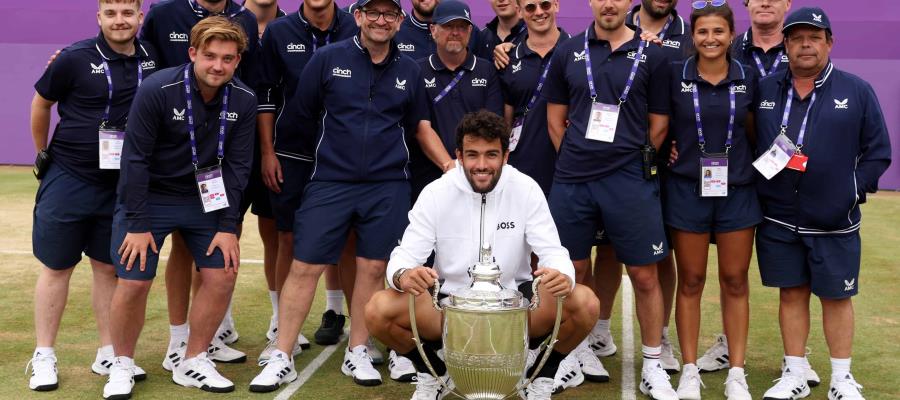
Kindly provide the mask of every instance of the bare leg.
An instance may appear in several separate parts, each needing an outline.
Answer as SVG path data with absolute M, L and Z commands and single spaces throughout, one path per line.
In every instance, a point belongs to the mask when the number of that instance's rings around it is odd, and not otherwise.
M 172 246 L 166 266 L 165 278 L 167 295 L 169 319 L 170 325 L 181 325 L 187 322 L 188 313 L 188 309 L 190 302 L 190 293 L 191 289 L 193 257 L 185 244 L 180 232 L 176 231 L 171 236 L 171 242 Z
M 669 326 L 673 307 L 677 282 L 675 260 L 671 252 L 667 257 L 657 263 L 657 272 L 661 288 L 664 308 L 663 313 L 663 326 Z
M 369 333 L 366 327 L 365 316 L 365 307 L 375 292 L 379 291 L 384 289 L 384 285 L 386 264 L 386 260 L 374 260 L 361 257 L 357 257 L 357 262 L 358 270 L 356 274 L 356 280 L 354 288 L 354 295 L 350 308 L 351 326 L 350 330 L 349 347 L 351 349 L 360 345 L 366 345 L 369 337 Z
M 662 293 L 656 271 L 656 264 L 641 266 L 630 266 L 626 267 L 634 288 L 636 301 L 636 309 L 642 337 L 642 344 L 651 347 L 659 347 L 661 343 L 663 316 L 663 308 Z
M 278 238 L 277 255 L 275 267 L 274 284 L 273 290 L 280 292 L 291 270 L 293 259 L 293 236 L 292 232 L 284 232 L 278 231 Z
M 743 368 L 744 364 L 749 325 L 749 295 L 748 272 L 751 256 L 754 237 L 754 228 L 725 233 L 720 233 L 716 235 L 719 265 L 719 282 L 723 300 L 721 311 L 729 349 L 730 366 Z
M 371 335 L 400 354 L 406 354 L 416 349 L 413 340 L 408 308 L 409 294 L 396 291 L 392 289 L 387 289 L 376 292 L 367 304 L 365 309 L 366 325 Z M 419 333 L 423 340 L 437 340 L 441 339 L 443 318 L 440 312 L 433 308 L 431 295 L 424 294 L 416 297 L 416 320 Z
M 811 291 L 809 285 L 804 285 L 796 287 L 780 289 L 780 297 L 779 318 L 785 354 L 789 356 L 804 357 L 806 345 L 810 327 L 810 320 L 809 303 Z
M 618 262 L 614 249 L 611 245 L 600 245 L 596 247 L 597 251 L 594 267 L 594 291 L 600 302 L 600 312 L 599 319 L 608 320 L 611 318 L 613 308 L 615 304 L 615 299 L 621 283 L 622 277 L 622 264 Z
M 825 336 L 830 352 L 832 358 L 844 359 L 851 357 L 854 332 L 854 311 L 851 298 L 847 298 L 838 300 L 820 299 L 823 311 L 823 324 Z
M 35 286 L 34 303 L 34 316 L 36 339 L 36 347 L 54 347 L 60 323 L 67 301 L 70 279 L 75 267 L 62 270 L 56 270 L 43 266 Z
M 112 345 L 112 339 L 110 333 L 110 306 L 116 287 L 117 279 L 114 265 L 104 263 L 91 259 L 93 274 L 92 299 L 92 307 L 94 312 L 101 346 Z
M 115 355 L 134 358 L 136 344 L 144 324 L 147 299 L 153 281 L 143 281 L 119 279 L 116 288 L 110 308 L 110 333 L 112 337 Z
M 278 255 L 279 246 L 278 233 L 276 229 L 275 220 L 270 218 L 258 217 L 258 230 L 263 243 L 264 259 L 264 272 L 268 289 L 271 290 L 276 290 L 276 262 Z
M 326 280 L 326 287 L 330 290 L 343 290 L 348 308 L 348 312 L 352 312 L 350 305 L 352 305 L 352 301 L 356 279 L 357 264 L 356 263 L 356 237 L 355 230 L 351 229 L 348 235 L 347 241 L 341 255 L 338 266 L 336 270 L 337 274 L 337 285 L 332 289 L 328 287 L 328 283 Z M 328 269 L 325 274 L 328 274 Z
M 277 348 L 287 354 L 291 354 L 301 328 L 309 313 L 315 294 L 318 281 L 327 266 L 323 264 L 310 264 L 294 260 L 280 293 L 279 304 L 279 316 L 278 320 L 279 332 L 277 340 Z
M 202 277 L 202 281 L 190 311 L 190 324 L 191 328 L 186 351 L 186 358 L 191 358 L 201 353 L 205 353 L 217 329 L 223 318 L 229 303 L 237 277 L 236 273 L 216 268 L 201 268 L 199 273 Z
M 682 355 L 682 359 L 685 364 L 695 364 L 697 359 L 697 351 L 700 328 L 701 312 L 701 297 L 705 285 L 709 244 L 709 234 L 688 232 L 673 229 L 672 233 L 678 264 L 678 290 L 676 314 L 677 330 Z
M 558 337 L 559 341 L 553 350 L 563 354 L 568 354 L 578 346 L 590 332 L 599 317 L 599 301 L 593 293 L 591 289 L 584 285 L 578 284 L 565 300 L 563 304 L 563 313 Z M 541 300 L 539 307 L 529 314 L 529 337 L 538 337 L 551 333 L 556 317 L 556 299 L 542 285 L 539 289 Z

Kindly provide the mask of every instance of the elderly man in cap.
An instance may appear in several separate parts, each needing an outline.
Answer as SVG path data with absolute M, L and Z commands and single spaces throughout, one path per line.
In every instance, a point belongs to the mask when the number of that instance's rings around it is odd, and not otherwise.
M 810 328 L 809 296 L 814 293 L 821 302 L 824 333 L 831 355 L 832 376 L 828 396 L 830 400 L 863 399 L 861 387 L 850 372 L 851 355 L 854 327 L 854 314 L 851 298 L 858 293 L 861 250 L 859 229 L 861 220 L 860 204 L 866 201 L 866 194 L 877 191 L 878 180 L 891 162 L 891 147 L 883 115 L 872 87 L 860 78 L 835 68 L 829 57 L 834 41 L 828 17 L 821 8 L 801 8 L 788 16 L 783 29 L 785 49 L 789 61 L 788 70 L 774 72 L 760 82 L 756 115 L 758 160 L 753 164 L 762 175 L 758 181 L 758 191 L 766 220 L 758 228 L 756 236 L 758 259 L 763 285 L 780 289 L 780 323 L 786 360 L 780 380 L 763 395 L 765 399 L 799 399 L 811 394 L 805 376 L 804 352 Z

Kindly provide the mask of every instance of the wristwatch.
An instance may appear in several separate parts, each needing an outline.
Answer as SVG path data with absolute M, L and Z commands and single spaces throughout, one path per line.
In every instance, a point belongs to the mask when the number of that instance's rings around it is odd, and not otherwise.
M 392 277 L 392 281 L 394 285 L 398 290 L 402 291 L 402 289 L 400 285 L 400 279 L 404 273 L 408 271 L 410 269 L 406 268 L 401 268 L 394 273 Z

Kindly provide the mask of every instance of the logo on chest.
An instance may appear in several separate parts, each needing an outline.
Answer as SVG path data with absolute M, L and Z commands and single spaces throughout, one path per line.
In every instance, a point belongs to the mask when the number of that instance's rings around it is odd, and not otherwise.
M 521 71 L 522 66 L 522 62 L 521 60 L 516 64 L 512 65 L 512 71 L 510 71 L 514 74 Z
M 340 67 L 336 67 L 332 70 L 333 76 L 337 77 L 346 78 L 350 78 L 352 77 L 352 73 L 351 69 L 341 69 Z
M 406 89 L 406 85 L 407 81 L 406 80 L 402 80 L 402 81 L 398 78 L 396 78 L 395 81 L 395 88 L 399 90 L 405 91 Z
M 759 105 L 759 109 L 772 110 L 773 110 L 776 105 L 775 101 L 763 100 Z
M 473 78 L 471 82 L 471 86 L 474 87 L 486 87 L 488 82 L 487 83 L 487 79 L 481 78 Z
M 154 61 L 150 60 L 146 60 L 148 61 L 143 61 L 141 64 L 141 69 L 144 70 L 149 70 L 156 69 L 156 65 Z
M 584 61 L 585 59 L 585 51 L 580 51 L 582 52 L 573 52 L 574 60 L 574 62 Z
M 510 221 L 506 222 L 502 222 L 498 223 L 497 230 L 510 230 L 515 229 L 515 222 L 513 221 Z
M 693 91 L 694 83 L 689 83 L 681 82 L 681 93 L 690 93 Z
M 427 88 L 436 88 L 436 78 L 428 79 L 427 79 L 428 78 L 424 79 L 426 89 Z
M 842 100 L 834 99 L 833 100 L 835 104 L 835 109 L 848 110 L 849 108 L 849 103 L 848 105 L 849 100 L 850 99 L 846 98 Z
M 306 52 L 306 46 L 303 44 L 298 44 L 290 43 L 286 45 L 286 52 L 291 53 L 299 53 Z
M 91 68 L 91 74 L 104 74 L 104 68 L 103 64 L 98 65 L 91 63 L 90 62 Z
M 398 43 L 397 46 L 398 50 L 404 52 L 415 52 L 416 50 L 415 45 L 411 44 Z
M 225 119 L 230 122 L 236 122 L 239 116 L 240 115 L 236 112 L 229 112 L 225 113 Z
M 636 51 L 632 51 L 627 54 L 627 58 L 634 61 L 637 56 L 637 52 Z M 647 60 L 647 55 L 645 54 L 641 54 L 641 57 L 639 62 L 644 62 L 644 64 Z
M 736 94 L 740 93 L 741 94 L 746 94 L 747 89 L 746 85 L 735 85 L 733 89 L 734 93 Z
M 669 39 L 662 41 L 662 46 L 676 49 L 680 49 L 682 44 L 678 41 L 672 40 L 667 40 Z
M 186 33 L 181 33 L 173 32 L 169 34 L 169 38 L 170 42 L 185 42 L 185 43 L 189 41 L 189 35 Z
M 175 108 L 173 108 L 173 115 L 172 120 L 177 121 L 184 121 L 185 119 L 185 109 L 179 110 Z

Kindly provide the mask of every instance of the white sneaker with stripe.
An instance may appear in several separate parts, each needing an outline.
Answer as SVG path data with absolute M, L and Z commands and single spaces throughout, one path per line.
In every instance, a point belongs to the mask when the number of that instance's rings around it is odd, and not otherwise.
M 864 400 L 862 392 L 863 386 L 856 382 L 851 374 L 847 374 L 843 379 L 838 380 L 832 379 L 828 395 L 828 400 Z
M 417 376 L 417 372 L 411 360 L 398 354 L 393 350 L 390 350 L 389 354 L 388 363 L 391 379 L 400 382 L 414 382 Z
M 776 384 L 765 392 L 763 396 L 764 400 L 794 400 L 804 398 L 810 395 L 810 389 L 804 376 L 800 373 L 793 373 L 789 368 L 785 368 L 780 378 L 775 380 Z
M 251 381 L 249 389 L 251 392 L 264 393 L 275 391 L 283 384 L 287 384 L 296 380 L 298 376 L 293 361 L 283 352 L 275 350 L 272 354 L 261 373 Z
M 585 378 L 581 369 L 581 365 L 574 352 L 566 356 L 560 364 L 556 372 L 554 379 L 554 386 L 552 392 L 554 394 L 560 393 L 569 388 L 573 388 L 579 386 L 584 382 Z
M 57 358 L 51 354 L 43 354 L 36 351 L 33 355 L 32 359 L 26 364 L 26 374 L 30 368 L 32 372 L 29 379 L 29 389 L 37 391 L 51 391 L 58 388 L 58 381 Z
M 135 382 L 134 378 L 133 361 L 126 362 L 121 358 L 117 357 L 110 369 L 109 376 L 103 390 L 103 398 L 107 400 L 123 400 L 130 399 Z
M 103 376 L 108 376 L 110 373 L 110 369 L 113 365 L 115 361 L 115 358 L 114 354 L 105 353 L 100 349 L 98 349 L 97 354 L 91 368 L 93 373 Z M 146 379 L 147 375 L 145 370 L 136 365 L 133 368 L 135 381 L 142 381 Z
M 166 354 L 162 363 L 162 367 L 166 370 L 171 372 L 176 367 L 183 361 L 186 348 L 186 342 L 181 341 L 177 346 L 171 346 L 167 349 Z
M 351 349 L 346 349 L 344 359 L 341 367 L 341 371 L 344 375 L 351 376 L 354 382 L 363 386 L 377 386 L 382 384 L 382 380 L 379 372 L 372 366 L 372 359 L 369 354 L 365 345 L 359 345 Z
M 231 381 L 219 374 L 214 363 L 208 358 L 206 352 L 203 352 L 194 357 L 184 360 L 180 365 L 176 366 L 173 372 L 173 380 L 178 384 L 182 386 L 199 388 L 204 391 L 216 393 L 226 393 L 234 391 L 234 385 Z
M 640 391 L 654 400 L 679 400 L 678 395 L 671 385 L 669 374 L 665 371 L 661 365 L 658 364 L 654 367 L 642 368 L 641 378 L 641 382 L 639 386 Z
M 229 363 L 241 363 L 245 362 L 247 358 L 246 354 L 238 350 L 228 346 L 225 342 L 216 337 L 214 337 L 207 350 L 208 358 L 216 362 Z
M 730 368 L 729 354 L 728 353 L 727 338 L 722 334 L 717 335 L 715 343 L 697 360 L 696 364 L 702 374 L 703 373 L 712 372 L 728 368 Z

